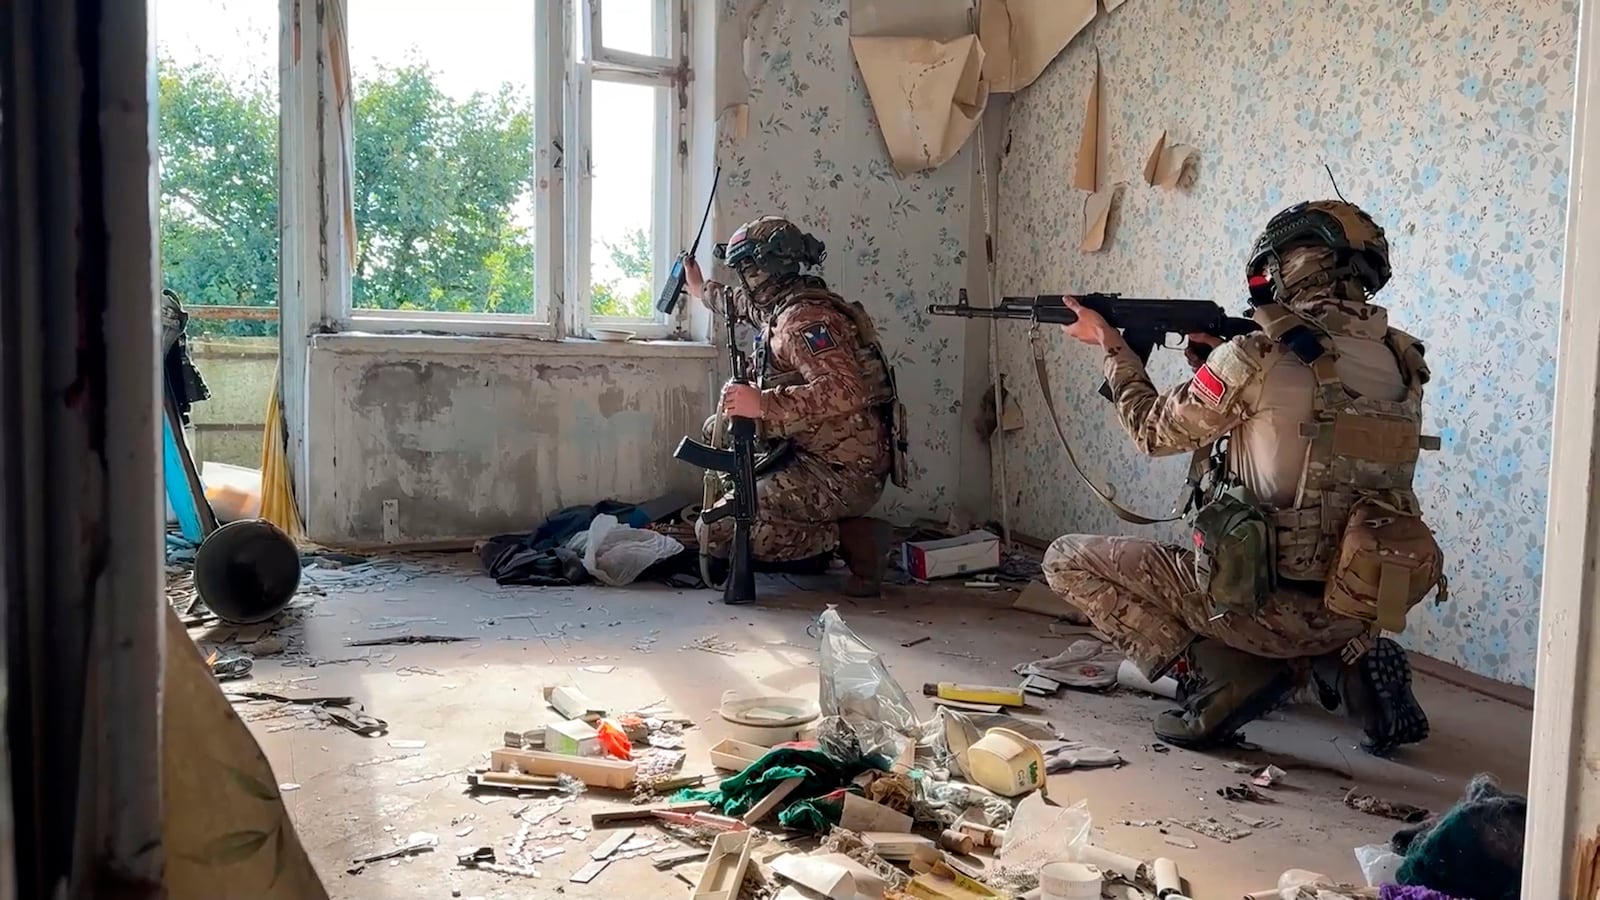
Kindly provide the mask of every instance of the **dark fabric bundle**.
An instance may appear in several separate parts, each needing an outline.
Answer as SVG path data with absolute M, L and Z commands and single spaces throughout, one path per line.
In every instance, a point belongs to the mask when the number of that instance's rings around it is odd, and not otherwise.
M 1503 792 L 1490 775 L 1479 775 L 1470 782 L 1464 799 L 1442 817 L 1396 832 L 1391 841 L 1392 850 L 1406 857 L 1396 877 L 1401 885 L 1423 886 L 1448 895 L 1473 900 L 1517 900 L 1520 891 L 1527 798 Z

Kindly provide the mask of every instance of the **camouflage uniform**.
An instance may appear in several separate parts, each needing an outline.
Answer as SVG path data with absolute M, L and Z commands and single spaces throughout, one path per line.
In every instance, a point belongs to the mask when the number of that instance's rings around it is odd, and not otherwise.
M 1049 584 L 1065 601 L 1081 610 L 1150 677 L 1163 673 L 1197 637 L 1210 638 L 1253 656 L 1274 659 L 1301 659 L 1332 652 L 1368 631 L 1366 623 L 1327 612 L 1320 584 L 1284 582 L 1257 614 L 1247 617 L 1232 614 L 1213 620 L 1209 599 L 1198 587 L 1191 550 L 1134 538 L 1068 534 L 1053 541 L 1042 564 Z M 1136 355 L 1119 343 L 1106 356 L 1104 368 L 1121 422 L 1141 452 L 1158 457 L 1200 450 L 1227 435 L 1229 475 L 1250 489 L 1268 511 L 1294 508 L 1309 443 L 1301 427 L 1312 422 L 1317 379 L 1309 367 L 1263 333 L 1241 336 L 1216 349 L 1191 381 L 1158 393 Z M 1394 350 L 1386 311 L 1337 284 L 1323 284 L 1301 292 L 1283 305 L 1315 324 L 1333 339 L 1338 378 L 1365 397 L 1401 401 L 1408 389 Z M 1303 249 L 1289 253 L 1290 265 L 1327 266 L 1321 250 Z
M 757 483 L 757 517 L 752 530 L 752 555 L 763 561 L 799 560 L 829 552 L 839 544 L 839 520 L 867 515 L 882 495 L 890 466 L 889 427 L 875 405 L 883 402 L 881 373 L 863 362 L 862 349 L 875 340 L 865 313 L 828 290 L 822 279 L 802 275 L 782 285 L 771 300 L 757 308 L 743 289 L 707 281 L 707 304 L 720 315 L 731 290 L 737 317 L 763 327 L 760 382 L 764 415 L 759 424 L 761 439 L 790 439 L 796 447 L 793 460 Z M 711 556 L 727 557 L 734 523 L 731 515 L 709 525 L 697 522 L 695 531 L 703 549 Z M 726 491 L 718 504 L 729 502 Z

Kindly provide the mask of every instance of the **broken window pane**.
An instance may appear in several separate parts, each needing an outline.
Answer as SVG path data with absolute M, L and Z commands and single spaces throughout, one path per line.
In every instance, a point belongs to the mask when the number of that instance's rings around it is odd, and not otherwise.
M 663 87 L 595 80 L 592 91 L 592 149 L 590 282 L 592 315 L 599 317 L 649 318 L 653 315 L 653 300 L 658 281 L 658 225 L 666 216 L 666 183 L 661 168 L 670 155 L 662 146 L 667 130 L 668 90 Z
M 353 74 L 356 250 L 353 271 L 354 307 L 361 309 L 400 309 L 468 313 L 535 314 L 533 106 L 537 67 L 533 2 L 520 0 L 347 0 L 349 48 Z

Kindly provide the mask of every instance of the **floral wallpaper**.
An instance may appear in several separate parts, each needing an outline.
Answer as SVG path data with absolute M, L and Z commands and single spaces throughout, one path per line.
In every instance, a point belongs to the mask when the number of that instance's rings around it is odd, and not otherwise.
M 739 223 L 764 214 L 784 214 L 823 240 L 829 253 L 823 271 L 832 288 L 848 299 L 860 300 L 875 320 L 910 419 L 912 481 L 905 491 L 889 485 L 878 510 L 900 522 L 923 515 L 943 519 L 954 505 L 962 371 L 961 320 L 927 316 L 928 303 L 951 301 L 966 278 L 971 163 L 965 150 L 940 169 L 902 179 L 895 175 L 849 46 L 848 3 L 844 0 L 770 0 L 760 5 L 745 55 L 749 89 L 745 134 L 739 136 L 733 114 L 722 117 L 717 161 L 723 166 L 717 200 L 718 229 L 728 233 Z M 723 0 L 719 27 L 744 29 L 740 11 L 749 12 L 752 4 Z
M 1442 437 L 1443 450 L 1425 455 L 1417 483 L 1449 559 L 1452 602 L 1418 607 L 1402 640 L 1412 648 L 1502 681 L 1531 686 L 1534 673 L 1568 167 L 1577 3 L 1570 0 L 1298 0 L 1136 0 L 1098 18 L 1014 104 L 1009 152 L 1000 175 L 999 266 L 1003 292 L 1119 291 L 1128 296 L 1205 298 L 1242 308 L 1244 256 L 1270 214 L 1296 201 L 1332 196 L 1326 163 L 1344 196 L 1370 211 L 1389 232 L 1396 275 L 1379 297 L 1397 325 L 1425 339 L 1434 376 L 1428 392 L 1426 428 Z M 1013 528 L 1032 535 L 1139 530 L 1115 520 L 1068 472 L 1034 384 L 1025 329 L 1009 326 L 1002 336 L 1002 363 L 1021 398 L 1028 425 L 1007 437 Z M 1138 458 L 1098 395 L 1097 354 L 1052 334 L 1048 351 L 1068 430 L 1090 467 L 1117 487 L 1123 503 L 1148 512 L 1168 510 L 1182 482 L 1184 461 Z M 1095 254 L 1079 251 L 1084 196 L 1069 186 L 1096 52 L 1100 59 L 1111 181 L 1126 181 L 1106 249 Z M 1200 151 L 1192 186 L 1169 191 L 1148 186 L 1139 178 L 1146 157 L 1161 132 Z M 1187 376 L 1181 353 L 1158 349 L 1150 371 L 1159 386 Z M 873 203 L 862 212 L 873 223 L 887 211 Z

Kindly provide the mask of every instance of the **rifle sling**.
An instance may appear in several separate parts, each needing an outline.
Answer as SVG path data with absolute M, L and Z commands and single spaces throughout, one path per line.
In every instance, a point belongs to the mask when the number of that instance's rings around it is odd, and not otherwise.
M 1055 406 L 1041 338 L 1036 323 L 1030 334 L 1034 353 L 1035 372 L 1051 422 L 1073 469 L 1099 500 L 1119 518 L 1132 524 L 1151 525 L 1181 520 L 1181 516 L 1174 515 L 1163 518 L 1151 518 L 1123 507 L 1114 500 L 1110 494 L 1095 483 L 1086 473 L 1079 463 L 1073 448 L 1063 428 Z

